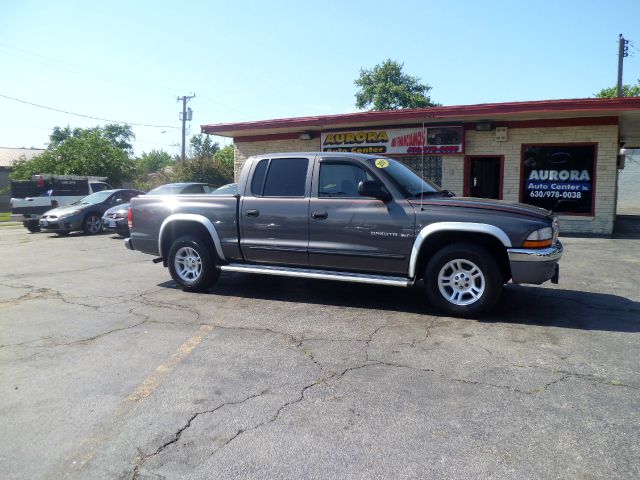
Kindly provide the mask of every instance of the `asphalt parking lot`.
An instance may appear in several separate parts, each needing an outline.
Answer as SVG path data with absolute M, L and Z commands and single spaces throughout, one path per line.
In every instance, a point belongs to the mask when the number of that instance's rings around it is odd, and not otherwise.
M 120 239 L 113 235 L 56 237 L 48 234 L 28 234 L 22 227 L 0 227 L 0 416 L 1 420 L 0 457 L 3 478 L 310 478 L 314 479 L 431 478 L 555 478 L 640 478 L 640 240 L 566 239 L 559 286 L 508 286 L 497 312 L 478 321 L 442 317 L 427 304 L 420 290 L 228 274 L 207 294 L 188 294 L 176 289 L 165 269 L 151 262 L 151 256 L 125 250 Z

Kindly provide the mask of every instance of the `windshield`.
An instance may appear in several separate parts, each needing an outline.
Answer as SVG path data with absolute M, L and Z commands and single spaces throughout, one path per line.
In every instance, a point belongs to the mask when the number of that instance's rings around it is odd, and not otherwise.
M 440 193 L 442 190 L 436 185 L 428 180 L 424 180 L 412 170 L 401 163 L 392 159 L 386 158 L 382 159 L 369 159 L 375 171 L 381 173 L 389 179 L 409 197 L 418 197 L 424 193 Z
M 87 196 L 75 203 L 76 204 L 97 204 L 102 202 L 108 198 L 113 192 L 112 191 L 102 190 L 104 191 L 97 192 Z

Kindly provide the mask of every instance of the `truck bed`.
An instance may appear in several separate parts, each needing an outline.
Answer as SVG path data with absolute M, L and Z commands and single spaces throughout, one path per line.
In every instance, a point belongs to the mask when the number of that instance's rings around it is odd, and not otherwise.
M 166 196 L 142 196 L 134 198 L 130 201 L 134 217 L 133 227 L 131 231 L 131 240 L 135 249 L 149 254 L 160 255 L 158 236 L 164 222 L 170 218 L 178 218 L 182 216 L 198 216 L 205 217 L 215 226 L 225 258 L 232 259 L 238 259 L 242 257 L 240 252 L 237 220 L 238 198 L 234 196 L 217 196 L 202 194 Z

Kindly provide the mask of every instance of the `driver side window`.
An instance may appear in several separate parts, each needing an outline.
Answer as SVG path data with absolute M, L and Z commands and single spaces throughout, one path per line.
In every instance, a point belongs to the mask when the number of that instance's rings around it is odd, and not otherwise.
M 360 166 L 350 163 L 334 163 L 322 162 L 320 166 L 318 197 L 359 197 L 358 190 L 358 184 L 362 181 L 370 181 L 375 179 L 372 175 Z

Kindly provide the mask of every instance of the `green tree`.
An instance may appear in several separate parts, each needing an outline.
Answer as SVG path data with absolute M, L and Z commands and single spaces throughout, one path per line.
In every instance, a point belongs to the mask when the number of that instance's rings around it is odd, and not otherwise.
M 638 79 L 638 83 L 636 85 L 632 85 L 624 84 L 622 87 L 622 97 L 636 97 L 640 96 L 640 79 Z M 617 86 L 612 87 L 603 89 L 594 96 L 600 98 L 617 98 Z
M 120 185 L 124 181 L 130 179 L 134 172 L 134 165 L 129 156 L 132 148 L 130 143 L 134 136 L 129 125 L 108 125 L 104 127 L 96 127 L 87 129 L 64 127 L 66 128 L 55 127 L 50 137 L 50 143 L 44 153 L 30 160 L 20 160 L 15 163 L 11 178 L 18 179 L 27 179 L 36 174 L 84 175 L 103 176 L 114 186 Z
M 432 87 L 422 83 L 420 78 L 403 73 L 404 64 L 387 58 L 382 64 L 377 65 L 371 69 L 361 69 L 359 78 L 354 83 L 359 89 L 355 95 L 356 99 L 356 108 L 360 109 L 381 110 L 394 110 L 406 108 L 413 108 L 437 106 L 431 99 L 428 94 Z
M 149 153 L 145 152 L 140 156 L 134 159 L 135 171 L 133 181 L 133 186 L 138 189 L 147 191 L 161 184 L 172 182 L 172 169 L 167 169 L 166 167 L 175 165 L 175 160 L 168 152 L 153 149 Z
M 139 157 L 134 160 L 136 172 L 136 176 L 143 176 L 157 172 L 166 167 L 174 164 L 174 160 L 169 153 L 162 150 L 157 150 L 153 149 L 148 153 L 144 153 Z
M 205 157 L 212 158 L 220 149 L 218 142 L 213 142 L 210 136 L 202 134 L 193 135 L 190 140 L 191 153 L 193 157 Z
M 227 179 L 224 183 L 229 183 L 233 181 L 234 175 L 234 149 L 233 145 L 227 145 L 221 149 L 214 155 L 214 159 L 217 163 L 218 167 L 222 173 L 223 177 Z
M 135 138 L 131 126 L 120 124 L 108 124 L 103 127 L 97 127 L 85 129 L 79 128 L 72 129 L 68 126 L 64 128 L 54 127 L 52 134 L 50 136 L 50 146 L 57 146 L 62 144 L 71 138 L 82 136 L 89 132 L 97 132 L 106 139 L 114 146 L 126 151 L 128 154 L 132 154 L 133 148 L 131 141 Z
M 216 187 L 233 182 L 233 146 L 229 146 L 217 151 L 212 157 L 205 155 L 194 156 L 182 162 L 177 162 L 174 170 L 173 181 L 180 182 L 201 182 L 208 183 Z

